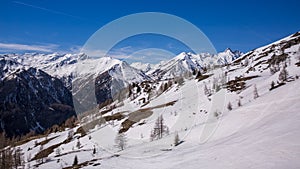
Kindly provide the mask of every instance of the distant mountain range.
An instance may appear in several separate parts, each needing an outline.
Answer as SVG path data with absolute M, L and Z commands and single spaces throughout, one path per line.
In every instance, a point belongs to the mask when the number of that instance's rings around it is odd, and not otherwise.
M 243 60 L 256 58 L 252 57 L 258 50 L 253 51 L 243 54 L 239 51 L 233 51 L 227 48 L 225 51 L 217 54 L 202 53 L 198 54 L 188 53 L 184 52 L 167 61 L 163 61 L 157 64 L 137 63 L 133 63 L 130 65 L 124 61 L 106 57 L 95 59 L 90 59 L 84 54 L 57 54 L 59 53 L 47 54 L 30 53 L 22 54 L 6 54 L 0 55 L 0 121 L 1 125 L 0 132 L 4 131 L 10 136 L 25 134 L 32 130 L 37 132 L 41 132 L 55 124 L 60 124 L 68 118 L 75 115 L 74 102 L 81 105 L 82 112 L 88 109 L 92 106 L 100 105 L 110 100 L 121 90 L 133 83 L 140 83 L 146 81 L 160 81 L 189 75 L 196 71 L 202 72 L 209 67 L 214 66 L 221 66 L 235 64 Z M 281 48 L 284 49 L 298 43 L 294 38 L 289 37 L 280 41 Z M 277 42 L 268 46 L 264 52 L 275 50 L 274 44 L 280 43 Z M 252 66 L 260 70 L 262 66 L 263 61 Z M 259 50 L 259 56 L 263 58 L 266 54 Z M 94 101 L 89 97 L 97 97 Z M 81 97 L 86 94 L 88 97 Z M 254 59 L 253 63 L 259 59 Z M 78 98 L 83 98 L 80 100 L 75 100 Z M 72 92 L 75 97 L 72 98 Z
M 169 60 L 155 65 L 135 63 L 131 66 L 125 62 L 107 57 L 85 61 L 85 55 L 59 55 L 25 54 L 34 63 L 42 63 L 35 66 L 21 58 L 25 55 L 2 56 L 0 60 L 1 75 L 0 96 L 0 109 L 1 129 L 12 135 L 25 133 L 29 130 L 42 131 L 52 124 L 60 122 L 74 114 L 71 97 L 72 90 L 74 106 L 81 105 L 84 113 L 79 115 L 79 125 L 60 131 L 55 131 L 46 136 L 34 137 L 14 149 L 20 148 L 26 157 L 25 166 L 41 168 L 132 168 L 136 166 L 143 169 L 197 168 L 299 168 L 300 126 L 300 77 L 300 31 L 273 43 L 253 50 L 241 55 L 228 49 L 218 55 L 183 53 Z M 79 165 L 73 165 L 76 158 Z M 70 80 L 74 83 L 62 83 Z M 124 97 L 114 97 L 119 94 Z M 96 97 L 93 101 L 90 97 Z
M 213 54 L 206 53 L 196 54 L 183 52 L 171 59 L 166 61 L 161 61 L 161 62 L 157 64 L 153 64 L 138 62 L 132 63 L 131 66 L 141 70 L 151 77 L 156 78 L 160 77 L 161 78 L 172 78 L 178 76 L 182 76 L 183 74 L 190 73 L 196 70 L 201 70 L 205 67 L 209 65 L 224 65 L 229 64 L 233 61 L 241 56 L 243 54 L 239 51 L 233 51 L 229 48 L 228 48 L 223 52 L 221 52 L 215 55 Z

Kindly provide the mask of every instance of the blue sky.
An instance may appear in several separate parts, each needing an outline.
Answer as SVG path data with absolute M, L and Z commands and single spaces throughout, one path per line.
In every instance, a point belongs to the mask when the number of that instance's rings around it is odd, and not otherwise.
M 296 0 L 274 1 L 217 1 L 211 0 L 207 1 L 185 0 L 136 0 L 118 1 L 114 0 L 92 1 L 66 0 L 62 1 L 54 0 L 34 0 L 30 1 L 26 0 L 7 1 L 3 0 L 0 6 L 0 52 L 21 52 L 28 51 L 51 52 L 76 52 L 95 31 L 111 21 L 126 15 L 141 12 L 160 12 L 172 14 L 187 20 L 195 25 L 202 30 L 214 45 L 217 51 L 224 51 L 227 47 L 245 52 L 250 50 L 272 42 L 300 30 L 300 14 L 299 10 L 300 2 Z M 188 50 L 185 46 L 169 38 L 163 37 L 158 38 L 147 35 L 125 40 L 117 46 L 123 49 L 127 46 L 133 50 L 143 48 L 154 48 L 158 46 L 166 50 L 170 50 L 174 53 L 178 53 L 182 50 Z

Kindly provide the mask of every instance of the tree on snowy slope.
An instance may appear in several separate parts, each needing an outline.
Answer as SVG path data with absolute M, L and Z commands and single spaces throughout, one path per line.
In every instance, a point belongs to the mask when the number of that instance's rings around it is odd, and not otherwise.
M 118 133 L 118 134 L 115 139 L 116 146 L 115 144 L 115 146 L 121 150 L 124 150 L 127 145 L 127 139 L 125 134 L 123 133 Z
M 288 73 L 286 69 L 286 66 L 284 65 L 282 70 L 280 71 L 278 79 L 279 79 L 279 81 L 283 82 L 287 80 Z
M 230 112 L 232 109 L 232 105 L 230 101 L 227 106 L 227 108 Z
M 79 138 L 76 144 L 76 146 L 79 150 L 81 148 L 81 144 L 79 140 Z
M 73 165 L 74 166 L 78 165 L 78 159 L 77 154 L 74 158 Z
M 174 142 L 174 146 L 177 146 L 178 145 L 180 141 L 179 137 L 178 132 L 175 133 Z
M 169 128 L 164 124 L 164 120 L 162 115 L 160 115 L 157 119 L 154 127 L 151 133 L 150 138 L 151 140 L 155 140 L 160 139 L 165 135 L 168 135 L 169 133 Z
M 212 88 L 216 93 L 220 88 L 218 83 L 218 79 L 217 78 L 213 78 L 212 84 L 213 82 L 212 86 L 213 84 Z
M 256 85 L 254 85 L 254 92 L 253 90 L 254 95 L 254 99 L 258 98 L 259 97 L 258 92 Z
M 237 103 L 238 107 L 241 107 L 242 106 L 240 98 Z
M 0 151 L 0 169 L 6 169 L 21 168 L 19 167 L 24 168 L 24 153 L 23 153 L 21 148 L 14 148 L 8 147 L 1 150 Z
M 210 89 L 209 90 L 206 84 L 207 83 L 204 83 L 204 94 L 208 96 L 212 95 L 211 94 Z

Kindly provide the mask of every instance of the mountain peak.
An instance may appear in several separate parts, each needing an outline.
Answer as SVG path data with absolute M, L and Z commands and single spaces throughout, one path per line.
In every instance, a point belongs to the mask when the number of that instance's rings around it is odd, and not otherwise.
M 227 48 L 223 51 L 227 52 L 225 51 L 231 51 L 232 53 L 232 49 L 231 48 Z
M 176 60 L 184 60 L 187 56 L 191 55 L 189 54 L 191 53 L 183 52 L 181 53 L 174 58 Z

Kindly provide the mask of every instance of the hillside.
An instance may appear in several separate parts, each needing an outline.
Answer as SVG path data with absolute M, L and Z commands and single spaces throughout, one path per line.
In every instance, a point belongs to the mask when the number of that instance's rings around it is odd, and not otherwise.
M 300 88 L 300 32 L 232 59 L 227 59 L 228 63 L 220 62 L 216 59 L 211 66 L 202 66 L 195 63 L 202 63 L 200 55 L 186 53 L 182 53 L 152 72 L 143 73 L 125 63 L 107 58 L 108 63 L 117 62 L 117 66 L 100 71 L 95 76 L 102 84 L 114 78 L 122 79 L 127 76 L 117 76 L 128 71 L 130 75 L 138 75 L 127 81 L 126 93 L 125 97 L 112 97 L 109 103 L 92 111 L 85 112 L 79 116 L 79 122 L 78 126 L 49 134 L 45 137 L 34 139 L 18 146 L 23 150 L 25 159 L 25 169 L 35 166 L 41 168 L 101 168 L 137 168 L 154 169 L 159 168 L 168 169 L 187 168 L 191 169 L 204 168 L 299 168 L 300 142 L 300 116 L 299 112 Z M 119 89 L 119 83 L 111 83 L 110 87 Z M 73 165 L 76 156 L 79 164 Z M 98 85 L 102 91 L 105 85 Z M 175 138 L 178 133 L 178 139 L 175 143 Z M 183 75 L 186 70 L 189 75 Z M 154 75 L 161 78 L 153 78 Z

